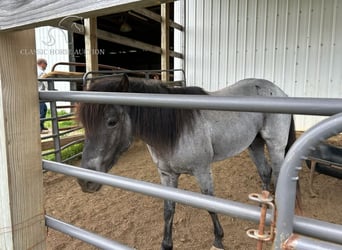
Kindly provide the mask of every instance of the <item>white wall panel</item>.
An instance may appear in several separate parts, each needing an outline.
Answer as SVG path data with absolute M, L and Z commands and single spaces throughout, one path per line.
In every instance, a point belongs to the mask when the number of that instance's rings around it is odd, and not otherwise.
M 46 71 L 46 73 L 50 72 L 52 67 L 55 63 L 62 62 L 69 62 L 69 54 L 74 52 L 69 51 L 68 36 L 67 31 L 56 27 L 44 26 L 35 29 L 36 44 L 36 51 L 35 51 L 37 59 L 39 58 L 43 58 L 47 60 L 48 64 Z M 62 82 L 58 81 L 60 82 L 55 82 L 55 89 L 62 91 L 66 91 L 70 90 L 70 82 Z M 61 65 L 56 68 L 57 71 L 69 71 L 69 66 Z M 58 102 L 58 105 L 70 105 L 70 102 Z
M 244 78 L 254 77 L 268 79 L 275 83 L 291 96 L 304 97 L 342 97 L 342 1 L 338 0 L 215 0 L 208 1 L 199 0 L 185 0 L 185 15 L 186 36 L 185 53 L 185 67 L 187 84 L 200 86 L 210 91 L 224 87 Z M 306 129 L 321 119 L 320 117 L 298 116 L 296 120 L 297 129 Z

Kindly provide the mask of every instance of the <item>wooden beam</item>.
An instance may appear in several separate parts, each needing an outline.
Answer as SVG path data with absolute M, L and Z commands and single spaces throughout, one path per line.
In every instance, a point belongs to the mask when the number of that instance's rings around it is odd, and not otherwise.
M 97 42 L 97 20 L 96 16 L 91 18 L 86 18 L 84 21 L 85 33 L 84 37 L 85 41 L 85 47 L 86 71 L 97 71 L 98 69 L 98 55 L 94 52 L 98 49 Z
M 50 25 L 58 22 L 65 17 L 72 16 L 91 17 L 100 16 L 122 12 L 137 8 L 142 8 L 161 4 L 167 2 L 173 2 L 173 0 L 121 0 L 103 1 L 85 0 L 81 1 L 61 0 L 6 0 L 4 1 L 0 1 L 0 31 L 37 27 L 37 26 Z
M 0 155 L 0 249 L 45 249 L 45 243 L 46 233 L 44 216 L 43 183 L 39 122 L 37 78 L 35 54 L 28 51 L 34 51 L 35 43 L 34 30 L 27 30 L 18 32 L 0 33 Z
M 149 44 L 136 40 L 122 36 L 116 34 L 101 30 L 98 30 L 97 33 L 98 39 L 101 39 L 107 41 L 124 45 L 140 49 L 159 54 L 161 54 L 161 48 L 158 46 L 153 45 Z M 170 56 L 179 58 L 183 58 L 183 54 L 174 51 L 170 51 Z
M 169 28 L 169 21 L 170 17 L 169 10 L 169 4 L 166 3 L 161 5 L 161 15 L 162 19 L 161 26 L 161 52 L 162 50 L 161 57 L 161 70 L 168 70 L 170 69 L 170 55 L 169 50 L 170 44 L 169 39 L 170 41 Z M 164 72 L 162 71 L 162 78 L 161 76 L 162 81 L 169 81 L 169 72 L 165 71 Z
M 120 44 L 148 51 L 154 53 L 161 54 L 161 48 L 158 46 L 153 45 L 149 44 L 136 40 L 119 35 L 102 30 L 97 29 L 97 38 L 102 40 Z M 72 25 L 66 26 L 64 28 L 69 31 L 77 34 L 84 35 L 84 31 L 85 27 L 82 24 L 74 23 Z M 169 51 L 171 57 L 174 57 L 183 59 L 183 54 L 173 51 Z
M 147 9 L 143 8 L 141 9 L 136 9 L 132 10 L 132 11 L 144 16 L 145 16 L 157 22 L 160 22 L 161 24 L 162 19 L 161 15 L 159 15 L 156 13 Z M 181 25 L 171 20 L 169 20 L 169 24 L 171 28 L 174 28 L 179 30 L 182 31 L 184 30 L 184 27 Z
M 98 38 L 103 40 L 112 42 L 128 46 L 135 48 L 137 48 L 151 52 L 159 54 L 161 53 L 161 48 L 157 46 L 148 44 L 143 42 L 139 41 L 129 38 L 112 33 L 106 31 L 100 30 L 98 30 Z

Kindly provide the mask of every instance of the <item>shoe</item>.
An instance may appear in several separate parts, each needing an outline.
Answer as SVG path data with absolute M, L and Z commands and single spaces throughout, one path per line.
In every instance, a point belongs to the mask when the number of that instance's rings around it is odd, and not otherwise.
M 49 129 L 45 127 L 43 127 L 42 130 L 44 130 L 48 131 Z
M 44 130 L 44 129 L 40 131 L 40 134 L 48 134 L 50 132 L 48 130 Z

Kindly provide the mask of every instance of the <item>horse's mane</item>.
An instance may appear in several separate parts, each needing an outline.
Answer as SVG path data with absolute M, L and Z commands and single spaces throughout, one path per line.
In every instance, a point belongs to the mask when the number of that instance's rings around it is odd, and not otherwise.
M 197 110 L 187 109 L 151 107 L 133 106 L 128 106 L 128 112 L 132 122 L 133 135 L 142 139 L 151 146 L 159 150 L 172 150 L 180 136 L 186 130 L 191 131 L 193 123 Z M 169 87 L 163 84 L 158 81 L 139 78 L 127 78 L 125 75 L 123 78 L 113 77 L 94 81 L 87 90 L 91 91 L 112 92 L 150 93 L 173 94 L 193 94 L 204 95 L 208 94 L 203 89 L 196 87 Z M 79 119 L 83 125 L 87 134 L 91 134 L 96 130 L 97 124 L 110 104 L 97 104 L 81 103 L 78 108 L 78 115 Z

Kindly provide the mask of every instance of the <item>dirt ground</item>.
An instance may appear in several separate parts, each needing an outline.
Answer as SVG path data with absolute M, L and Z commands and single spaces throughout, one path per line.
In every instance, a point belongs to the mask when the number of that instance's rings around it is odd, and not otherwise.
M 44 176 L 45 198 L 45 208 L 48 215 L 77 226 L 100 234 L 106 237 L 141 250 L 160 249 L 163 229 L 163 200 L 129 192 L 106 186 L 96 193 L 92 194 L 83 193 L 74 178 L 50 172 L 46 172 Z M 249 159 L 248 155 L 245 151 L 239 156 L 214 164 L 213 169 L 216 196 L 227 199 L 252 204 L 248 199 L 248 193 L 260 192 L 260 181 L 255 167 Z M 342 216 L 341 212 L 342 202 L 342 181 L 327 176 L 315 174 L 314 190 L 320 195 L 314 198 L 310 197 L 309 188 L 309 171 L 305 166 L 301 174 L 301 182 L 304 210 L 306 217 L 317 218 L 342 225 Z M 210 249 L 213 239 L 212 226 L 210 218 L 206 211 L 179 204 L 177 204 L 174 222 L 174 249 L 187 250 L 195 250 Z M 159 176 L 145 146 L 141 141 L 137 141 L 130 150 L 121 157 L 118 163 L 109 173 L 155 183 L 159 183 Z M 224 243 L 225 249 L 255 249 L 256 241 L 248 238 L 245 231 L 250 228 L 258 228 L 255 223 L 220 215 L 220 220 L 225 232 Z M 71 237 L 53 230 L 49 228 L 47 240 L 47 249 L 51 250 L 64 249 L 78 249 L 87 250 L 96 248 Z M 193 177 L 184 175 L 180 179 L 179 188 L 198 192 L 199 188 Z M 267 244 L 264 249 L 270 249 L 271 244 Z

